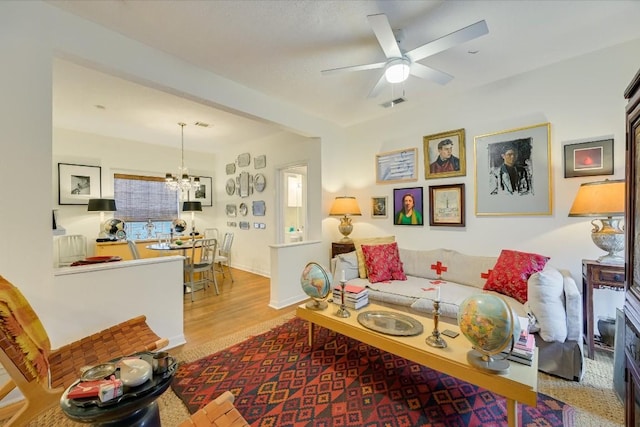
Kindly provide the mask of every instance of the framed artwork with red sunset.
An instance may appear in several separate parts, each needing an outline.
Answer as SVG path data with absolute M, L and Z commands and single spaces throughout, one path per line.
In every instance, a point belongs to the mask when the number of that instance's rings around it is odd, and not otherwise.
M 601 140 L 564 145 L 564 154 L 565 178 L 604 175 L 613 175 L 613 139 L 603 139 Z

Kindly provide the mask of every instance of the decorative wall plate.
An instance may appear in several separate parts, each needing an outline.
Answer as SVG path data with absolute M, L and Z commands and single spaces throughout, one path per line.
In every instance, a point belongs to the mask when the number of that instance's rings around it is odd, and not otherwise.
M 226 174 L 229 175 L 235 174 L 236 168 L 236 167 L 235 163 L 228 163 L 230 164 L 226 164 Z
M 236 177 L 237 182 L 238 194 L 241 198 L 247 197 L 251 194 L 250 185 L 252 180 L 252 176 L 247 172 L 241 172 L 237 178 Z
M 266 184 L 266 177 L 261 173 L 259 173 L 254 176 L 254 187 L 257 192 L 261 192 L 265 190 Z
M 242 216 L 246 216 L 248 212 L 248 208 L 246 204 L 245 203 L 241 203 L 239 206 L 239 211 Z
M 241 221 L 239 224 L 239 228 L 245 230 L 251 229 L 250 228 L 250 223 L 247 221 Z
M 228 195 L 232 195 L 235 193 L 236 187 L 235 179 L 231 178 L 227 180 L 226 185 L 226 191 Z
M 230 217 L 236 217 L 237 212 L 237 208 L 235 204 L 227 204 L 226 207 L 226 215 Z
M 256 156 L 254 159 L 254 165 L 255 169 L 260 169 L 266 167 L 266 155 L 259 155 L 261 156 Z
M 251 160 L 251 156 L 250 153 L 244 153 L 237 156 L 237 163 L 239 167 L 244 167 L 249 166 Z
M 254 216 L 264 216 L 266 211 L 266 206 L 264 201 L 253 201 L 252 204 L 252 212 Z

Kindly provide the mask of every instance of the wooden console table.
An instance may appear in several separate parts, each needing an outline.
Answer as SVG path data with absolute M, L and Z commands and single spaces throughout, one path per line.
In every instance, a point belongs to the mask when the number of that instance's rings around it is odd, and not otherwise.
M 624 265 L 602 264 L 594 260 L 582 260 L 583 297 L 584 331 L 587 345 L 587 355 L 590 359 L 594 359 L 594 350 L 596 345 L 594 337 L 595 333 L 595 326 L 593 308 L 593 289 L 612 289 L 618 291 L 624 291 L 625 287 L 625 276 Z
M 353 242 L 332 242 L 332 249 L 331 258 L 333 258 L 338 255 L 341 254 L 350 252 L 355 251 L 355 246 Z

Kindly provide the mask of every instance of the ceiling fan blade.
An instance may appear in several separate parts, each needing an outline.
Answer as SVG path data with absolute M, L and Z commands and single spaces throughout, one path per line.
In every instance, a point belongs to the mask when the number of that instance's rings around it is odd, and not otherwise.
M 418 63 L 412 63 L 410 70 L 410 74 L 414 75 L 414 76 L 433 81 L 441 85 L 445 85 L 446 84 L 453 79 L 453 76 L 443 72 L 426 66 Z
M 486 34 L 489 32 L 486 22 L 483 20 L 444 36 L 440 38 L 425 44 L 406 53 L 406 56 L 413 62 L 415 62 L 433 55 Z
M 381 63 L 363 64 L 365 65 L 350 66 L 331 69 L 323 70 L 320 72 L 324 75 L 328 75 L 341 72 L 359 71 L 366 70 L 383 68 L 387 64 L 384 62 L 379 62 Z
M 383 72 L 381 76 L 375 85 L 371 90 L 368 95 L 368 98 L 374 98 L 378 96 L 380 92 L 385 86 L 387 82 L 384 74 Z
M 377 14 L 375 15 L 368 15 L 367 17 L 374 33 L 379 43 L 387 58 L 401 58 L 402 54 L 399 47 L 395 36 L 389 23 L 387 16 L 384 14 Z

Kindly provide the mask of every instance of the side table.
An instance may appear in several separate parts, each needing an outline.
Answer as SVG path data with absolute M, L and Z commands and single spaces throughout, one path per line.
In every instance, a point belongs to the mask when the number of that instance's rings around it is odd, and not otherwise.
M 332 247 L 331 258 L 333 258 L 338 255 L 341 254 L 350 252 L 355 251 L 355 246 L 353 242 L 332 242 Z
M 173 379 L 177 366 L 175 362 L 165 374 L 154 373 L 152 379 L 141 385 L 125 391 L 124 395 L 111 401 L 101 403 L 96 399 L 87 399 L 75 402 L 66 396 L 75 383 L 67 388 L 60 399 L 60 406 L 64 414 L 72 420 L 82 423 L 90 423 L 95 427 L 113 427 L 117 426 L 138 427 L 157 427 L 161 425 L 158 405 L 156 399 L 169 388 Z M 152 362 L 152 354 L 148 352 L 138 354 L 143 359 Z
M 593 289 L 612 289 L 618 291 L 625 289 L 625 276 L 624 265 L 602 264 L 594 260 L 582 260 L 583 298 L 584 332 L 587 345 L 587 355 L 590 360 L 594 358 L 595 341 L 594 336 L 595 332 L 594 327 L 593 298 Z

